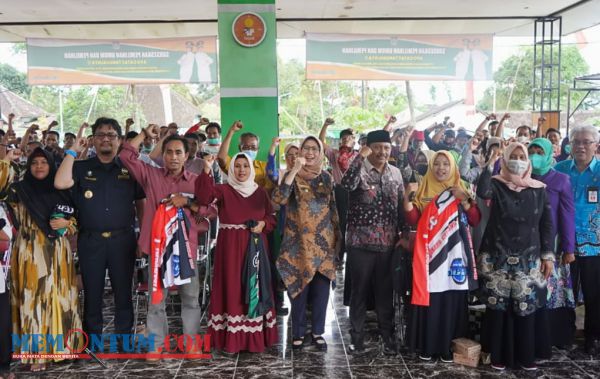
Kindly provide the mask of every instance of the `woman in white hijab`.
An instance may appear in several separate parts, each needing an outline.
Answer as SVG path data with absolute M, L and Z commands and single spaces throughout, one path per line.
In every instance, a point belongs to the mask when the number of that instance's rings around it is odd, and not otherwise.
M 208 326 L 213 346 L 218 350 L 234 353 L 241 351 L 261 352 L 278 341 L 275 309 L 271 309 L 263 316 L 247 318 L 248 307 L 245 303 L 245 294 L 243 290 L 242 273 L 251 232 L 258 234 L 266 247 L 266 234 L 275 228 L 275 220 L 270 200 L 266 191 L 254 182 L 255 173 L 251 158 L 240 152 L 230 160 L 228 184 L 214 184 L 211 171 L 213 156 L 204 157 L 207 162 L 204 172 L 197 178 L 195 193 L 199 204 L 207 205 L 216 201 L 219 210 L 220 230 L 217 240 L 214 269 L 213 285 L 209 307 Z M 250 220 L 256 222 L 256 226 L 249 229 L 247 225 Z

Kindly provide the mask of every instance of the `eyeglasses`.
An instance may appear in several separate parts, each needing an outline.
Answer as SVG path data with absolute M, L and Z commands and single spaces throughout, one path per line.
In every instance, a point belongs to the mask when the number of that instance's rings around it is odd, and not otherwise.
M 571 141 L 571 143 L 574 147 L 579 146 L 589 147 L 590 146 L 595 143 L 595 141 L 585 140 L 575 140 Z
M 319 150 L 319 148 L 317 147 L 302 147 L 302 151 L 309 152 L 318 152 Z
M 112 133 L 97 133 L 99 134 L 95 134 L 94 137 L 99 139 L 102 140 L 106 138 L 107 138 L 110 140 L 116 140 L 114 139 L 118 138 L 118 134 Z
M 241 150 L 248 150 L 257 151 L 258 149 L 258 147 L 254 145 L 242 145 L 241 148 Z

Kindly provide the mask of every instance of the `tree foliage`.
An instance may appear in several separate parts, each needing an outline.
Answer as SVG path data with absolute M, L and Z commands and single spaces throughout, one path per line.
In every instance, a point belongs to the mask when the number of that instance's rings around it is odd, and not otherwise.
M 496 87 L 496 109 L 508 109 L 507 104 L 511 110 L 533 110 L 533 81 L 534 51 L 533 47 L 524 47 L 516 54 L 506 59 L 494 74 L 494 80 Z M 589 68 L 576 46 L 563 46 L 561 60 L 560 109 L 567 109 L 568 89 L 572 84 L 574 78 L 586 74 Z M 485 92 L 484 97 L 479 104 L 479 108 L 488 111 L 493 110 L 493 87 L 489 87 Z M 581 94 L 574 94 L 572 98 L 576 100 L 581 98 Z M 508 105 L 511 89 L 513 89 L 512 97 Z M 555 51 L 556 59 L 558 53 Z
M 363 103 L 362 84 L 358 81 L 314 81 L 305 79 L 305 68 L 303 64 L 296 60 L 285 62 L 280 60 L 278 64 L 279 93 L 280 101 L 280 134 L 288 135 L 309 134 L 318 134 L 325 117 L 332 117 L 336 120 L 335 129 L 342 129 L 351 127 L 358 131 L 363 131 L 382 127 L 386 120 L 386 115 L 399 113 L 406 108 L 407 102 L 403 84 L 401 82 L 385 87 L 374 87 L 366 89 Z
M 58 121 L 60 110 L 59 100 L 60 96 L 59 92 L 63 91 L 63 122 L 65 131 L 76 132 L 84 121 L 91 123 L 98 117 L 107 116 L 115 119 L 124 125 L 124 121 L 135 113 L 135 106 L 131 100 L 130 95 L 127 91 L 127 86 L 81 86 L 73 87 L 65 86 L 61 87 L 53 86 L 35 86 L 31 94 L 31 102 L 55 115 Z M 143 114 L 139 123 L 144 124 Z
M 27 76 L 16 69 L 10 65 L 6 64 L 0 64 L 0 84 L 9 90 L 27 99 L 31 91 L 31 87 L 27 83 Z

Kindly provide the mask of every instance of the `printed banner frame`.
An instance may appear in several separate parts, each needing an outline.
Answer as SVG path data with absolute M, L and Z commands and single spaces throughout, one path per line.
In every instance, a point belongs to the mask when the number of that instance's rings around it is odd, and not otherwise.
M 492 80 L 493 34 L 428 35 L 375 35 L 353 34 L 319 34 L 307 33 L 306 38 L 306 78 L 316 80 Z
M 27 39 L 28 81 L 30 85 L 103 84 L 146 84 L 169 83 L 216 83 L 218 79 L 218 62 L 216 42 L 216 36 L 191 37 L 155 39 L 89 40 L 65 39 Z

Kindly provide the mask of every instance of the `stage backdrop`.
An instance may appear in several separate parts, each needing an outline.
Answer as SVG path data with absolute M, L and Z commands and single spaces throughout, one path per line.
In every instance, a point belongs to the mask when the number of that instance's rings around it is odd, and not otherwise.
M 348 34 L 309 34 L 305 37 L 307 41 L 306 52 L 306 71 L 307 79 L 327 80 L 492 80 L 492 57 L 493 35 L 370 35 Z
M 112 40 L 27 39 L 28 78 L 29 84 L 57 85 L 62 84 L 108 84 L 131 83 L 186 83 L 217 82 L 217 69 L 216 36 L 162 39 Z

